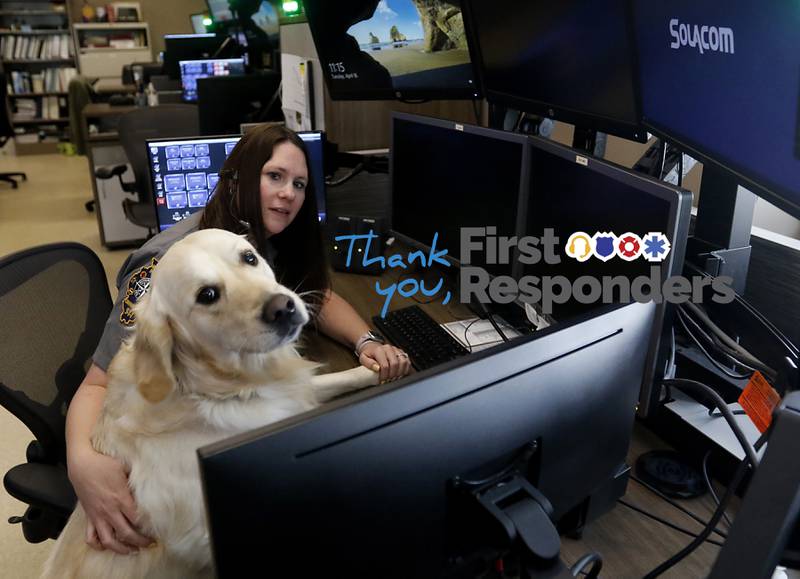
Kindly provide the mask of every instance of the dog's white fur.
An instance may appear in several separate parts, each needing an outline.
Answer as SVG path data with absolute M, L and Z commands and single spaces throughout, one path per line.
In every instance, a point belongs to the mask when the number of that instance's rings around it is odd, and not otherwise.
M 73 578 L 193 577 L 211 575 L 211 557 L 196 456 L 197 447 L 303 412 L 336 395 L 376 384 L 379 375 L 362 367 L 326 376 L 313 376 L 316 365 L 302 359 L 291 345 L 309 316 L 299 296 L 277 283 L 271 269 L 259 256 L 257 265 L 248 264 L 242 256 L 255 251 L 245 239 L 221 230 L 203 230 L 189 235 L 169 249 L 154 271 L 150 292 L 137 304 L 135 336 L 123 346 L 110 365 L 107 397 L 92 438 L 95 449 L 122 461 L 130 469 L 129 484 L 138 507 L 140 531 L 156 539 L 156 545 L 129 556 L 93 550 L 85 543 L 86 515 L 79 503 L 45 565 L 44 577 Z M 263 321 L 263 306 L 277 295 L 293 299 L 299 324 L 288 329 Z M 198 291 L 211 285 L 219 288 L 220 300 L 208 306 L 197 302 Z

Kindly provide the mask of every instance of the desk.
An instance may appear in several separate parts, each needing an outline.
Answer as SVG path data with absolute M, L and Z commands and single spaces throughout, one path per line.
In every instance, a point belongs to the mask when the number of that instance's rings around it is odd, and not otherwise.
M 601 553 L 604 561 L 601 577 L 620 578 L 641 577 L 689 543 L 690 538 L 619 504 L 614 509 L 588 525 L 581 539 L 562 538 L 562 559 L 569 565 L 573 564 L 583 555 L 590 551 Z M 347 299 L 364 319 L 368 320 L 379 311 L 383 299 L 374 292 L 374 283 L 378 278 L 385 285 L 396 277 L 397 272 L 389 271 L 378 277 L 334 272 L 333 283 L 334 290 Z M 630 480 L 625 497 L 626 501 L 690 530 L 696 533 L 702 529 L 699 525 L 635 482 Z M 305 341 L 305 352 L 309 358 L 326 361 L 326 371 L 335 371 L 353 367 L 355 360 L 350 350 L 318 335 L 311 335 Z M 720 548 L 706 543 L 664 576 L 673 578 L 702 577 L 707 575 Z M 628 463 L 633 464 L 639 455 L 650 450 L 668 448 L 666 444 L 639 423 L 634 428 L 632 443 L 628 455 Z M 468 311 L 459 304 L 449 304 L 447 308 L 436 302 L 420 306 L 439 322 L 469 316 Z M 704 519 L 709 519 L 714 507 L 709 495 L 697 499 L 678 502 Z M 395 297 L 389 309 L 395 309 L 414 303 L 411 299 Z
M 93 193 L 101 243 L 108 248 L 137 246 L 147 238 L 148 230 L 133 224 L 126 219 L 122 207 L 122 200 L 129 197 L 121 188 L 117 179 L 101 180 L 94 177 L 95 169 L 100 166 L 122 164 L 128 164 L 128 170 L 124 176 L 125 181 L 133 181 L 133 172 L 118 136 L 116 128 L 121 116 L 130 111 L 135 110 L 136 106 L 112 106 L 107 103 L 89 103 L 82 111 L 82 129 L 87 149 L 88 168 L 91 176 Z M 101 128 L 100 132 L 93 133 L 89 131 L 90 124 L 96 124 Z

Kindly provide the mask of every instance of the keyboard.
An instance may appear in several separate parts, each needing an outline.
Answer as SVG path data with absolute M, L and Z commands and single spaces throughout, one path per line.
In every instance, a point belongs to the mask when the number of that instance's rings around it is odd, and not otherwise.
M 442 363 L 468 354 L 468 350 L 465 348 L 418 306 L 412 306 L 397 310 L 388 312 L 384 319 L 377 316 L 373 318 L 374 324 L 387 340 L 407 353 L 414 368 L 418 370 L 423 370 Z

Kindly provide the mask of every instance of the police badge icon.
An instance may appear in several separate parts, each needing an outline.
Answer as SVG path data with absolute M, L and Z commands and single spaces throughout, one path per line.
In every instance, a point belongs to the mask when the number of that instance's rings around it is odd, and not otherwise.
M 616 248 L 617 236 L 612 232 L 598 232 L 593 236 L 595 257 L 605 262 L 613 258 L 616 254 Z
M 127 327 L 135 325 L 135 314 L 133 310 L 134 306 L 149 290 L 152 273 L 158 262 L 154 256 L 149 263 L 132 273 L 127 284 L 125 298 L 122 305 L 122 310 L 120 314 L 120 323 Z

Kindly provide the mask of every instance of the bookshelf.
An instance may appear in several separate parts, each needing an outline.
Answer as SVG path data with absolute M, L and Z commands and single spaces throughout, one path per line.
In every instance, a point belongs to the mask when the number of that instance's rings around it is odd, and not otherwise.
M 0 0 L 0 65 L 6 76 L 8 107 L 11 112 L 11 122 L 15 132 L 15 147 L 18 154 L 56 152 L 56 143 L 67 138 L 68 120 L 67 88 L 71 78 L 77 74 L 73 39 L 70 29 L 70 6 L 63 0 Z

